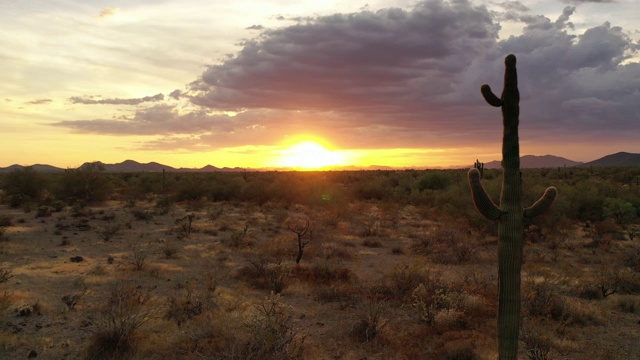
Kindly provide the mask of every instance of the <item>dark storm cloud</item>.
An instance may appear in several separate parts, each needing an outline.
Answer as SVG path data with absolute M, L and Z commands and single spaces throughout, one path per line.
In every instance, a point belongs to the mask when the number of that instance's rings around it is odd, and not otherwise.
M 188 98 L 195 104 L 215 112 L 238 111 L 237 116 L 213 115 L 208 111 L 183 112 L 165 105 L 140 110 L 130 119 L 65 122 L 57 124 L 86 132 L 121 134 L 155 134 L 165 137 L 146 146 L 161 149 L 270 144 L 289 135 L 308 133 L 329 138 L 339 147 L 354 148 L 383 147 L 440 147 L 500 141 L 499 111 L 484 104 L 479 92 L 480 84 L 489 83 L 498 94 L 502 89 L 503 58 L 513 52 L 518 58 L 521 99 L 521 123 L 530 141 L 540 142 L 575 137 L 637 138 L 640 134 L 637 124 L 640 118 L 640 65 L 630 57 L 638 55 L 639 46 L 619 27 L 606 23 L 589 29 L 579 36 L 572 35 L 570 18 L 577 8 L 567 6 L 556 20 L 533 14 L 518 1 L 503 2 L 501 6 L 525 26 L 522 33 L 499 41 L 497 34 L 505 14 L 496 14 L 463 0 L 449 2 L 428 0 L 409 10 L 395 8 L 316 17 L 279 29 L 265 30 L 257 38 L 244 42 L 241 51 L 217 65 L 212 65 L 185 91 L 174 91 L 169 96 L 175 99 Z
M 320 17 L 278 30 L 267 30 L 258 38 L 244 43 L 244 47 L 237 56 L 220 65 L 210 66 L 192 90 L 207 89 L 193 99 L 193 103 L 218 109 L 233 110 L 250 108 L 305 109 L 363 112 L 396 112 L 423 108 L 423 97 L 436 97 L 450 92 L 450 79 L 470 65 L 476 55 L 495 44 L 498 28 L 485 8 L 472 6 L 468 1 L 458 1 L 451 4 L 438 1 L 428 1 L 420 4 L 410 11 L 395 8 Z
M 153 96 L 146 96 L 142 98 L 122 99 L 117 98 L 111 99 L 96 99 L 93 97 L 72 97 L 68 100 L 75 104 L 99 104 L 122 105 L 137 105 L 146 102 L 153 102 L 160 101 L 164 99 L 164 94 L 160 93 Z

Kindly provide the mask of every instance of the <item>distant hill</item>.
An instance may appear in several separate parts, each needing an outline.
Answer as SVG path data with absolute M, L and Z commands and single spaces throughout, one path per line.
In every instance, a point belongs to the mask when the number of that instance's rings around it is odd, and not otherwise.
M 619 152 L 614 154 L 608 155 L 596 160 L 582 164 L 581 166 L 610 167 L 625 166 L 640 166 L 640 154 L 629 153 L 625 152 Z
M 114 164 L 106 164 L 99 161 L 91 162 L 87 162 L 78 167 L 78 169 L 86 169 L 92 166 L 96 166 L 103 167 L 105 172 L 123 173 L 136 172 L 161 172 L 164 170 L 170 172 L 241 172 L 247 170 L 242 168 L 232 168 L 226 167 L 220 168 L 210 165 L 200 168 L 175 168 L 155 162 L 145 163 L 141 163 L 131 160 L 126 160 L 122 162 Z M 48 173 L 63 172 L 66 170 L 48 165 L 37 164 L 32 166 L 36 171 Z M 7 173 L 19 169 L 28 167 L 15 164 L 4 168 L 0 168 L 0 173 Z
M 568 166 L 566 167 L 582 165 L 583 163 L 574 161 L 561 157 L 550 155 L 539 156 L 533 155 L 526 155 L 521 157 L 521 168 L 550 168 L 561 167 Z M 495 160 L 484 164 L 485 168 L 501 168 L 501 161 Z
M 30 167 L 39 172 L 48 173 L 64 172 L 64 169 L 55 167 L 54 166 L 39 164 L 35 164 Z M 0 168 L 0 173 L 11 172 L 15 170 L 24 168 L 29 166 L 26 166 L 15 164 L 4 168 Z
M 618 153 L 609 155 L 593 161 L 585 163 L 573 161 L 565 158 L 551 155 L 538 156 L 534 155 L 526 155 L 521 157 L 521 168 L 547 168 L 581 166 L 595 166 L 599 167 L 618 166 L 640 166 L 640 154 L 629 153 L 625 152 Z M 279 168 L 251 169 L 235 167 L 231 168 L 227 167 L 219 168 L 211 165 L 207 165 L 201 168 L 176 168 L 155 162 L 145 163 L 140 163 L 133 160 L 126 160 L 122 162 L 114 164 L 105 164 L 99 161 L 93 162 L 87 162 L 81 165 L 79 169 L 87 168 L 94 165 L 98 165 L 104 168 L 106 172 L 119 172 L 123 173 L 140 172 L 160 172 L 164 171 L 173 172 L 233 172 L 278 170 L 289 171 L 290 169 Z M 334 169 L 338 171 L 361 170 L 395 170 L 400 169 L 387 166 L 373 165 L 365 168 L 354 166 L 350 166 L 338 167 Z M 37 171 L 47 173 L 63 172 L 65 169 L 43 164 L 30 165 Z M 27 166 L 15 164 L 7 167 L 0 168 L 0 173 L 7 173 Z M 484 164 L 485 168 L 501 168 L 500 160 L 495 160 Z M 467 168 L 473 164 L 461 166 L 452 166 L 448 168 Z
M 239 168 L 227 168 L 229 167 L 219 168 L 211 165 L 207 165 L 201 168 L 176 168 L 155 162 L 145 163 L 141 163 L 131 160 L 126 160 L 122 162 L 114 164 L 105 164 L 101 162 L 91 162 L 85 163 L 79 167 L 81 169 L 96 164 L 103 166 L 106 172 L 119 172 L 123 173 L 132 172 L 160 172 L 164 171 L 173 172 L 234 172 L 245 171 L 245 169 Z

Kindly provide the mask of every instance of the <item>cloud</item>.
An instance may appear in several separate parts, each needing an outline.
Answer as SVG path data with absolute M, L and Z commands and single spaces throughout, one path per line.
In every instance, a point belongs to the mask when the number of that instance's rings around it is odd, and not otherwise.
M 611 3 L 616 1 L 614 0 L 562 0 L 562 2 L 567 3 L 579 4 L 584 3 Z
M 264 26 L 260 25 L 253 25 L 246 28 L 248 30 L 264 30 L 265 28 Z
M 93 17 L 98 18 L 105 18 L 113 16 L 119 12 L 121 10 L 118 8 L 105 8 L 100 11 L 99 14 L 98 14 Z
M 31 104 L 36 105 L 43 104 L 47 104 L 53 101 L 52 99 L 36 99 L 36 100 L 25 102 L 25 104 Z
M 207 131 L 218 124 L 223 123 L 228 117 L 224 115 L 209 115 L 206 110 L 192 111 L 181 114 L 180 109 L 173 106 L 167 105 L 157 105 L 150 108 L 138 110 L 133 116 L 114 119 L 100 119 L 56 122 L 54 126 L 67 127 L 83 133 L 96 133 L 116 135 L 147 135 L 170 134 L 182 134 L 197 133 Z
M 175 99 L 187 99 L 204 110 L 192 110 L 163 105 L 138 110 L 135 115 L 125 119 L 67 121 L 56 124 L 83 132 L 156 135 L 161 137 L 145 146 L 159 149 L 182 148 L 209 148 L 245 145 L 266 145 L 303 132 L 325 137 L 341 148 L 370 148 L 479 146 L 501 141 L 500 112 L 486 105 L 479 94 L 480 84 L 489 83 L 498 94 L 501 90 L 505 54 L 513 53 L 517 55 L 521 97 L 521 127 L 527 134 L 527 141 L 542 144 L 571 138 L 637 139 L 640 134 L 637 124 L 640 117 L 640 64 L 633 60 L 640 48 L 622 28 L 607 23 L 589 28 L 581 34 L 572 34 L 571 18 L 577 9 L 568 5 L 556 20 L 532 13 L 517 1 L 501 3 L 523 26 L 522 33 L 503 40 L 496 38 L 504 14 L 493 13 L 466 0 L 451 1 L 427 0 L 408 10 L 395 8 L 314 17 L 278 29 L 265 29 L 256 38 L 243 42 L 240 52 L 215 65 L 211 65 L 184 91 L 174 90 L 169 96 Z M 237 111 L 237 116 L 224 115 Z
M 99 99 L 97 100 L 92 97 L 72 97 L 68 99 L 74 104 L 99 104 L 122 105 L 137 105 L 146 102 L 155 102 L 160 101 L 164 99 L 164 94 L 160 93 L 153 96 L 146 96 L 142 98 L 124 99 L 114 98 L 116 99 Z

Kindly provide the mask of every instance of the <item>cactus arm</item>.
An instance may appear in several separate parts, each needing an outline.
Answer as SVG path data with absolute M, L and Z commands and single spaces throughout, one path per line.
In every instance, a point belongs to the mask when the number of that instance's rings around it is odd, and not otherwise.
M 555 198 L 557 194 L 557 189 L 554 187 L 548 187 L 545 191 L 541 198 L 532 205 L 524 210 L 524 218 L 532 218 L 540 215 L 546 211 L 551 205 Z
M 489 85 L 485 84 L 481 86 L 481 92 L 486 102 L 492 106 L 497 107 L 503 106 L 502 105 L 502 100 L 495 95 L 492 91 Z
M 495 221 L 499 220 L 501 213 L 500 209 L 494 203 L 484 189 L 480 180 L 480 172 L 474 168 L 469 170 L 468 175 L 468 179 L 472 194 L 473 203 L 480 213 L 487 219 Z

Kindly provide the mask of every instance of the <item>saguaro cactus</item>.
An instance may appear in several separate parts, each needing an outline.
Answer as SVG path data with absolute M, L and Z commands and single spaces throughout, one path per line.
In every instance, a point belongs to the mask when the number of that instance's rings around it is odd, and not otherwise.
M 558 192 L 555 187 L 549 187 L 538 201 L 528 208 L 522 207 L 522 181 L 521 177 L 518 133 L 519 115 L 519 93 L 517 85 L 516 56 L 508 55 L 505 59 L 505 72 L 502 96 L 498 98 L 487 84 L 481 86 L 481 92 L 487 103 L 495 107 L 501 107 L 503 119 L 503 137 L 502 154 L 503 180 L 499 206 L 493 203 L 481 184 L 479 171 L 474 168 L 470 169 L 468 177 L 474 203 L 479 212 L 485 217 L 499 223 L 498 265 L 499 281 L 498 329 L 499 359 L 516 359 L 517 355 L 521 300 L 521 271 L 524 236 L 524 218 L 532 218 L 541 214 L 547 210 Z

